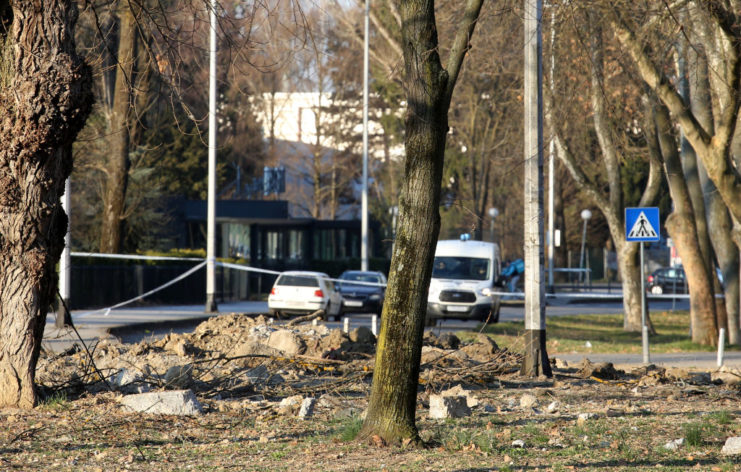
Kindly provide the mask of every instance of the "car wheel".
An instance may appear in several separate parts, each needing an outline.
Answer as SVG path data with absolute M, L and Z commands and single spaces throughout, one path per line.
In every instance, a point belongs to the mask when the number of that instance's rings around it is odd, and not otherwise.
M 435 327 L 437 324 L 437 318 L 426 316 L 425 321 L 425 327 Z
M 333 320 L 334 316 L 330 314 L 332 309 L 332 305 L 331 301 L 329 301 L 326 306 L 323 313 L 322 318 L 324 321 L 328 321 Z
M 663 290 L 661 286 L 660 285 L 656 285 L 652 287 L 651 286 L 650 293 L 658 295 L 663 294 Z
M 276 319 L 282 319 L 282 313 L 278 310 L 270 310 L 270 315 Z

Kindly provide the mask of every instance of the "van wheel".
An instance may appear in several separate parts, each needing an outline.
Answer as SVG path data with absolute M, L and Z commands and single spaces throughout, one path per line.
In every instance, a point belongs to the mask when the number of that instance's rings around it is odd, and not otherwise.
M 425 321 L 425 327 L 435 327 L 437 324 L 437 318 L 426 316 Z

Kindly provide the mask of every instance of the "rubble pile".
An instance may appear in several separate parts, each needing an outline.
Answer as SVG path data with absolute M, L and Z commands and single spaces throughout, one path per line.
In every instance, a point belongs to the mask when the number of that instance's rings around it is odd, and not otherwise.
M 359 415 L 369 392 L 377 339 L 369 329 L 361 327 L 347 333 L 318 322 L 275 323 L 272 318 L 235 314 L 211 318 L 197 326 L 193 332 L 181 334 L 171 333 L 159 339 L 126 344 L 111 336 L 89 347 L 92 358 L 85 349 L 76 348 L 60 354 L 44 353 L 38 361 L 37 382 L 44 393 L 63 391 L 68 395 L 109 391 L 120 397 L 122 407 L 149 413 L 155 403 L 173 414 L 191 415 L 210 410 L 252 412 L 267 418 L 274 414 L 309 418 L 318 410 L 342 416 Z M 420 400 L 434 418 L 459 417 L 469 415 L 472 409 L 493 409 L 493 405 L 479 402 L 473 394 L 483 389 L 498 389 L 505 383 L 517 382 L 523 356 L 501 348 L 488 335 L 478 334 L 466 343 L 451 333 L 436 335 L 428 330 L 423 341 L 420 375 Z M 555 375 L 553 383 L 571 382 L 575 385 L 601 384 L 629 390 L 638 396 L 648 388 L 684 386 L 676 395 L 697 395 L 697 386 L 716 384 L 737 385 L 741 379 L 741 373 L 725 368 L 713 373 L 645 366 L 625 372 L 608 363 L 593 364 L 587 360 L 571 366 L 559 359 L 552 359 Z M 523 398 L 520 407 L 541 415 L 538 398 Z M 558 402 L 544 398 L 545 412 L 550 415 L 562 408 Z
M 193 390 L 199 397 L 222 399 L 250 396 L 288 398 L 297 394 L 318 396 L 328 392 L 367 392 L 377 339 L 369 329 L 360 327 L 345 333 L 338 329 L 330 329 L 323 323 L 278 324 L 270 317 L 233 314 L 211 318 L 197 326 L 193 332 L 180 334 L 171 333 L 157 340 L 126 344 L 113 337 L 107 338 L 90 347 L 93 363 L 84 349 L 76 349 L 57 355 L 43 354 L 37 367 L 37 381 L 46 391 L 62 389 L 93 392 L 111 390 L 126 394 L 141 394 L 157 390 Z M 434 335 L 428 332 L 424 340 L 421 381 L 429 385 L 436 383 L 442 387 L 476 376 L 481 381 L 517 368 L 519 356 L 500 349 L 488 336 L 480 335 L 472 343 L 463 343 L 453 334 Z

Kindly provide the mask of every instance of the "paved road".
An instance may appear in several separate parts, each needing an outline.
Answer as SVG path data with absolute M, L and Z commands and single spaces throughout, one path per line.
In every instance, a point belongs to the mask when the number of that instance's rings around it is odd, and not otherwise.
M 129 308 L 105 312 L 75 311 L 72 315 L 74 323 L 83 340 L 88 344 L 112 331 L 126 342 L 135 342 L 147 337 L 161 336 L 169 332 L 182 332 L 191 330 L 197 323 L 213 315 L 205 314 L 201 304 L 180 306 Z M 610 314 L 622 312 L 622 305 L 616 302 L 582 303 L 568 303 L 561 300 L 550 302 L 546 310 L 549 317 L 576 314 Z M 675 354 L 653 354 L 650 362 L 660 365 L 678 365 L 690 367 L 714 368 L 717 360 L 716 353 L 679 353 Z M 56 352 L 66 349 L 78 340 L 76 334 L 68 329 L 60 331 L 54 327 L 55 317 L 51 313 L 47 319 L 43 348 Z M 234 302 L 219 304 L 219 314 L 240 313 L 267 313 L 266 302 Z M 610 361 L 617 365 L 637 365 L 642 363 L 642 355 L 616 354 L 588 354 L 588 358 L 594 362 Z M 504 322 L 522 320 L 524 309 L 521 302 L 509 301 L 502 306 L 500 318 Z M 439 332 L 475 329 L 478 323 L 473 321 L 441 320 L 434 329 Z M 664 299 L 651 301 L 651 309 L 655 311 L 667 311 L 673 308 L 687 310 L 687 300 L 679 302 Z M 371 315 L 351 314 L 349 318 L 350 328 L 361 326 L 371 327 Z M 741 352 L 726 352 L 725 366 L 741 368 Z M 579 362 L 585 354 L 564 354 L 556 356 L 570 363 Z M 341 321 L 327 323 L 332 328 L 343 326 Z

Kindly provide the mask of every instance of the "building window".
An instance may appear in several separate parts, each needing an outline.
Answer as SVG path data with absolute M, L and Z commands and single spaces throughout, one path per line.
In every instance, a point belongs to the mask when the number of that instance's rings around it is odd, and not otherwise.
M 290 230 L 289 233 L 289 245 L 288 252 L 290 260 L 301 260 L 305 259 L 304 248 L 304 231 L 300 230 Z
M 227 257 L 250 260 L 250 226 L 242 224 L 233 224 L 224 224 L 223 229 L 227 236 L 228 240 L 228 248 Z
M 283 242 L 284 238 L 284 234 L 281 232 L 274 231 L 270 231 L 266 233 L 266 258 L 270 260 L 280 260 L 284 259 Z

